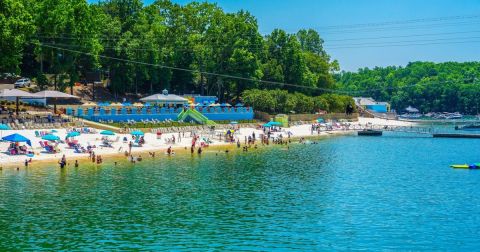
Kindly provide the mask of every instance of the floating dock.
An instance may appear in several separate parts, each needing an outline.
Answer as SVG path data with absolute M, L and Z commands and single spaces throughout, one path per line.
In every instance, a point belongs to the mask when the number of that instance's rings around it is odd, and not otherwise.
M 480 138 L 480 134 L 471 134 L 453 133 L 435 133 L 431 136 L 438 138 Z

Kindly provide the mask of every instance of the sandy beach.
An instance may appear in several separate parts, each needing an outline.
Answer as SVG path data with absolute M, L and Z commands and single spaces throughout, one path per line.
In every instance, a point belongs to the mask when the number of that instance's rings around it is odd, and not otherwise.
M 32 159 L 32 166 L 38 163 L 53 162 L 58 162 L 64 154 L 69 162 L 85 159 L 89 157 L 89 153 L 77 153 L 65 143 L 59 143 L 58 147 L 61 152 L 55 153 L 47 153 L 40 144 L 40 141 L 45 141 L 35 135 L 35 131 L 51 132 L 53 130 L 7 130 L 1 131 L 3 137 L 15 133 L 21 134 L 31 140 L 32 146 L 27 148 L 35 153 Z M 144 136 L 145 143 L 142 147 L 132 146 L 132 155 L 140 155 L 139 153 L 155 152 L 162 155 L 170 146 L 175 150 L 182 150 L 190 148 L 192 141 L 192 137 L 190 132 L 186 132 L 166 133 L 162 134 L 161 139 L 157 139 L 157 134 L 146 132 Z M 102 155 L 103 158 L 116 156 L 125 158 L 124 153 L 129 150 L 129 142 L 133 137 L 129 134 L 122 134 L 118 133 L 114 136 L 108 136 L 112 140 L 117 140 L 112 143 L 112 147 L 107 147 L 102 144 L 102 135 L 98 133 L 102 130 L 95 129 L 96 133 L 86 133 L 74 138 L 80 145 L 85 147 L 89 145 L 94 146 L 93 150 L 96 155 Z M 281 132 L 274 132 L 271 136 L 276 137 L 281 134 L 286 138 L 287 132 L 291 133 L 293 138 L 346 134 L 352 133 L 354 131 L 343 128 L 337 128 L 332 131 L 325 131 L 312 133 L 310 124 L 305 124 L 283 128 Z M 25 160 L 31 158 L 24 155 L 9 155 L 6 151 L 10 143 L 8 142 L 0 142 L 0 164 L 3 166 L 23 166 Z M 369 124 L 374 125 L 409 126 L 414 124 L 409 122 L 371 118 L 359 118 L 359 121 L 351 123 L 351 125 L 365 125 Z M 254 133 L 258 136 L 264 132 L 260 129 L 250 128 L 241 128 L 235 133 L 235 137 L 243 146 L 246 138 Z M 218 138 L 206 135 L 200 135 L 200 139 L 207 138 L 211 141 L 210 147 L 228 146 L 232 144 Z M 69 129 L 55 129 L 53 134 L 58 135 L 63 141 Z M 175 136 L 176 140 L 175 144 L 168 143 L 167 139 L 171 138 Z M 122 141 L 126 137 L 128 141 Z

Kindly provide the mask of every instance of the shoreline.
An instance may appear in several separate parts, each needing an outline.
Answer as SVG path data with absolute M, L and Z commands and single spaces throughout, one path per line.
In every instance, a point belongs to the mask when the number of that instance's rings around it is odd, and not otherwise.
M 131 153 L 134 157 L 142 156 L 143 159 L 150 158 L 149 152 L 156 152 L 155 157 L 163 156 L 170 145 L 173 151 L 182 155 L 186 153 L 190 154 L 191 139 L 190 132 L 163 133 L 161 139 L 157 139 L 155 134 L 151 133 L 145 133 L 146 144 L 141 147 L 133 147 Z M 35 154 L 28 166 L 29 167 L 37 167 L 49 165 L 57 165 L 64 154 L 67 160 L 68 165 L 73 167 L 75 160 L 79 160 L 80 164 L 87 162 L 92 164 L 89 153 L 74 153 L 74 150 L 69 148 L 64 144 L 59 145 L 61 152 L 53 154 L 44 153 L 38 142 L 43 140 L 35 136 L 34 130 L 11 130 L 11 133 L 19 133 L 32 140 L 32 148 Z M 78 137 L 78 141 L 83 147 L 91 144 L 98 146 L 93 149 L 96 156 L 101 155 L 104 162 L 114 160 L 128 160 L 124 153 L 128 148 L 128 143 L 118 141 L 113 143 L 113 148 L 100 146 L 102 135 L 98 134 L 82 134 Z M 293 133 L 291 139 L 296 142 L 301 138 L 312 138 L 344 135 L 353 134 L 356 130 L 348 129 L 339 129 L 331 131 L 323 131 L 319 134 L 311 132 L 311 124 L 304 124 L 282 129 L 282 132 L 276 132 L 271 135 L 276 136 L 282 134 L 286 139 L 286 132 Z M 25 168 L 24 161 L 30 158 L 25 155 L 11 156 L 2 151 L 0 154 L 0 167 L 5 168 Z M 242 147 L 245 146 L 245 138 L 255 132 L 257 139 L 257 147 L 264 148 L 258 139 L 263 132 L 261 130 L 252 128 L 242 128 L 236 133 L 235 138 L 239 140 Z M 204 152 L 218 151 L 230 148 L 236 149 L 236 143 L 229 143 L 212 138 L 213 142 L 208 147 L 204 148 Z M 360 122 L 352 123 L 357 125 L 361 124 L 364 125 L 369 123 L 379 125 L 406 125 L 405 122 L 367 118 L 361 118 Z M 179 134 L 182 136 L 181 141 L 174 144 L 165 143 L 165 139 L 175 136 L 177 138 Z M 56 133 L 62 140 L 66 134 L 66 129 L 57 129 Z M 123 139 L 124 137 L 131 138 L 129 134 L 116 134 L 115 138 Z M 0 144 L 0 150 L 5 150 L 8 146 L 9 142 L 4 142 Z M 211 137 L 205 134 L 200 134 L 200 140 L 203 137 Z M 3 131 L 3 136 L 10 134 L 10 132 Z M 195 150 L 197 153 L 198 146 Z
M 78 154 L 74 156 L 67 156 L 66 154 L 67 163 L 66 167 L 73 167 L 76 160 L 78 160 L 80 166 L 86 164 L 100 166 L 106 163 L 108 164 L 116 162 L 126 162 L 130 163 L 129 156 L 127 156 L 123 153 L 110 153 L 101 153 L 103 163 L 99 164 L 92 162 L 88 154 Z M 173 157 L 179 155 L 192 155 L 189 148 L 185 146 L 172 146 L 172 150 L 174 154 L 170 156 L 166 154 L 168 147 L 163 147 L 152 149 L 132 149 L 131 155 L 135 157 L 135 158 L 141 156 L 143 160 L 166 157 Z M 299 136 L 291 137 L 292 142 L 288 144 L 299 144 L 300 138 L 311 139 L 321 139 L 331 137 L 336 137 L 354 134 L 355 130 L 344 130 L 340 131 L 323 132 L 320 134 L 316 134 L 305 136 Z M 236 143 L 218 142 L 216 143 L 204 148 L 202 153 L 216 153 L 225 152 L 225 150 L 233 151 L 242 150 L 240 149 L 246 145 L 242 143 L 240 148 L 236 147 Z M 57 156 L 35 160 L 28 164 L 28 168 L 40 168 L 49 165 L 59 166 L 58 162 L 60 161 L 62 153 L 58 153 L 59 157 Z M 4 162 L 0 163 L 0 168 L 5 169 L 14 169 L 18 167 L 20 169 L 25 169 L 24 163 L 12 161 L 10 162 Z M 270 143 L 269 145 L 257 144 L 259 150 L 282 145 Z M 155 157 L 150 157 L 149 152 L 155 152 Z M 198 156 L 197 151 L 198 147 L 196 147 L 193 156 Z

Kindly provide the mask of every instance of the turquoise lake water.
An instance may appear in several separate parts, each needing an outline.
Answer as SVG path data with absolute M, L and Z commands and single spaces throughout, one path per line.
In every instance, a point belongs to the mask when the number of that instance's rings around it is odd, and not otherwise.
M 78 168 L 68 168 L 62 171 L 57 166 L 16 170 L 4 169 L 0 173 L 0 250 L 112 250 L 116 249 L 173 250 L 296 250 L 300 251 L 365 249 L 440 250 L 477 250 L 480 246 L 480 170 L 456 170 L 449 168 L 449 164 L 480 162 L 480 139 L 447 139 L 417 138 L 388 133 L 381 137 L 364 137 L 348 136 L 323 139 L 313 145 L 292 145 L 289 150 L 277 146 L 244 153 L 204 153 L 202 157 L 178 156 L 170 158 L 164 156 L 146 160 L 135 165 L 121 163 L 115 167 L 107 162 L 99 167 L 85 165 Z

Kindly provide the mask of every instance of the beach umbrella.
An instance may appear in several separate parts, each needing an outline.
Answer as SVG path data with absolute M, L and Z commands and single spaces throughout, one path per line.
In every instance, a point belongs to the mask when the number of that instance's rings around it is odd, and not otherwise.
M 16 100 L 16 113 L 18 116 L 19 112 L 19 98 L 28 98 L 37 97 L 36 95 L 17 89 L 4 89 L 0 91 L 0 97 L 5 98 L 15 98 Z
M 42 138 L 43 140 L 52 141 L 57 141 L 61 139 L 57 136 L 52 134 L 46 134 L 48 135 L 44 135 Z
M 3 140 L 13 142 L 26 142 L 30 147 L 31 145 L 31 141 L 27 138 L 19 134 L 16 133 L 14 134 L 3 137 L 2 138 Z
M 219 106 L 224 107 L 231 107 L 231 105 L 227 103 L 223 103 Z
M 113 107 L 119 107 L 123 105 L 120 103 L 113 103 L 109 105 Z
M 107 102 L 101 102 L 96 105 L 103 107 L 102 106 L 104 107 L 111 106 L 111 104 Z
M 264 124 L 263 123 L 263 127 L 272 127 L 272 125 L 268 123 Z
M 123 105 L 121 106 L 125 106 L 123 107 L 127 106 L 131 106 L 133 105 L 129 102 L 125 102 L 121 104 Z
M 216 103 L 212 103 L 207 106 L 213 107 L 220 106 L 220 104 Z
M 137 102 L 133 104 L 133 106 L 137 107 L 141 107 L 145 106 L 141 103 Z
M 238 122 L 236 121 L 231 121 L 230 124 L 238 124 Z
M 11 129 L 8 125 L 4 124 L 0 124 L 0 131 L 7 130 L 11 130 Z M 0 133 L 0 136 L 4 134 L 2 133 Z
M 10 130 L 11 129 L 8 125 L 4 124 L 0 124 L 0 130 Z
M 237 107 L 242 107 L 245 105 L 241 103 L 238 103 L 234 106 Z
M 88 102 L 83 104 L 80 106 L 89 107 L 93 107 L 98 105 L 94 102 Z
M 65 93 L 59 91 L 51 90 L 43 90 L 45 91 L 41 91 L 34 94 L 35 97 L 44 98 L 53 98 L 54 100 L 54 113 L 56 113 L 56 103 L 57 99 L 67 99 L 71 98 L 80 99 L 79 97 Z
M 322 118 L 318 118 L 316 121 L 319 123 L 323 123 L 326 121 Z
M 134 130 L 136 131 L 133 131 L 129 134 L 136 136 L 143 136 L 144 134 L 145 133 L 139 130 Z
M 103 130 L 105 131 L 100 132 L 100 134 L 105 135 L 114 135 L 116 134 L 112 131 L 108 130 Z
M 282 124 L 283 123 L 272 121 L 267 124 L 270 124 L 272 126 L 281 126 Z
M 75 137 L 80 135 L 80 132 L 74 131 L 70 132 L 66 135 L 66 138 Z

